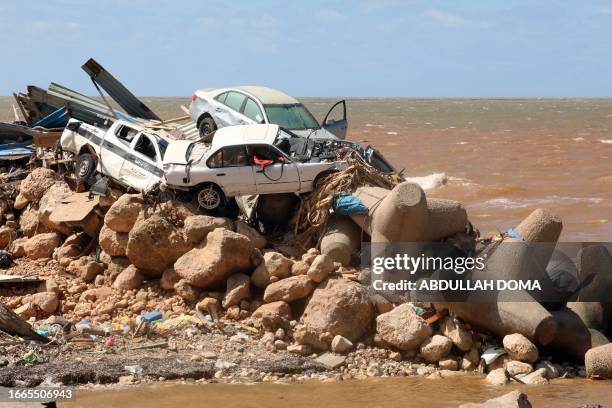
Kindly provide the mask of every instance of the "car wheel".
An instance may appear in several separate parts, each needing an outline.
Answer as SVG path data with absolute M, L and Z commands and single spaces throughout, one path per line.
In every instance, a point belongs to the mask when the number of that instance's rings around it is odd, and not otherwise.
M 210 211 L 216 210 L 220 208 L 225 201 L 225 197 L 223 193 L 220 188 L 212 184 L 209 184 L 202 187 L 196 192 L 195 197 L 195 202 L 199 208 Z
M 207 116 L 207 117 L 203 118 L 200 123 L 198 128 L 200 136 L 204 142 L 211 142 L 214 135 L 214 132 L 218 129 L 214 121 L 211 117 Z
M 75 163 L 75 177 L 77 181 L 87 181 L 93 175 L 96 170 L 96 162 L 94 158 L 90 153 L 84 153 L 77 156 Z

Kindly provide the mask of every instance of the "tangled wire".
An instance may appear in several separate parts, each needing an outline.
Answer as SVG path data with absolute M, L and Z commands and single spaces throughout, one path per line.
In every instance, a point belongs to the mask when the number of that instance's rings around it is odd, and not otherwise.
M 301 199 L 299 208 L 292 220 L 296 240 L 301 246 L 306 247 L 319 241 L 323 233 L 333 205 L 335 198 L 343 193 L 351 194 L 355 189 L 361 186 L 371 186 L 391 189 L 401 181 L 400 176 L 396 174 L 386 174 L 378 170 L 364 160 L 357 151 L 351 149 L 344 153 L 340 159 L 348 162 L 349 166 L 341 171 L 331 173 L 319 181 L 312 192 L 306 197 Z

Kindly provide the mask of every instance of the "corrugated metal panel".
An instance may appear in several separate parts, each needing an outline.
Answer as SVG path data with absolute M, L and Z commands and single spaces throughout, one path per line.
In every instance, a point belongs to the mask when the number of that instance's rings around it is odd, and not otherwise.
M 60 128 L 64 128 L 70 118 L 67 108 L 63 107 L 58 109 L 52 113 L 37 121 L 31 124 L 30 126 L 33 127 L 39 126 L 47 129 Z
M 186 124 L 177 127 L 177 130 L 181 133 L 182 133 L 185 139 L 193 140 L 197 140 L 200 139 L 199 131 L 198 130 L 195 121 L 194 123 L 193 121 Z
M 93 59 L 89 59 L 81 68 L 98 84 L 129 114 L 133 116 L 151 120 L 162 120 L 154 113 L 150 109 L 98 63 Z
M 12 139 L 17 140 L 18 137 L 23 136 L 27 136 L 32 137 L 35 131 L 26 126 L 20 125 L 14 123 L 0 122 L 0 139 Z

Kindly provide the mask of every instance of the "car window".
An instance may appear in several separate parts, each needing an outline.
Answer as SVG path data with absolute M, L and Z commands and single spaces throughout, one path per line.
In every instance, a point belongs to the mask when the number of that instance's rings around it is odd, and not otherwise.
M 263 116 L 259 107 L 256 102 L 252 99 L 248 98 L 244 107 L 243 115 L 244 113 L 244 115 L 258 123 L 262 123 L 263 117 Z
M 208 160 L 207 164 L 209 168 L 237 167 L 244 166 L 249 166 L 250 164 L 244 144 L 239 146 L 230 146 L 221 149 L 217 152 Z
M 278 158 L 283 156 L 281 153 L 272 147 L 267 145 L 256 145 L 254 146 L 248 146 L 248 151 L 250 160 L 254 163 L 255 161 L 255 157 L 260 160 L 271 160 L 274 162 L 279 162 L 283 160 Z
M 149 137 L 145 135 L 141 135 L 134 148 L 134 150 L 144 155 L 154 161 L 157 161 L 157 156 L 154 144 Z
M 236 92 L 229 92 L 226 98 L 224 104 L 238 112 L 240 112 L 243 103 L 246 98 L 246 96 L 240 93 Z
M 225 92 L 215 97 L 214 99 L 221 103 L 225 103 L 225 100 L 227 96 L 228 92 Z
M 301 104 L 293 104 L 289 105 L 263 105 L 268 118 L 269 123 L 277 124 L 281 127 L 292 130 L 314 129 L 319 128 L 319 125 L 310 112 Z
M 116 129 L 115 134 L 120 141 L 129 146 L 136 135 L 137 135 L 138 131 L 134 129 L 124 125 L 121 125 Z

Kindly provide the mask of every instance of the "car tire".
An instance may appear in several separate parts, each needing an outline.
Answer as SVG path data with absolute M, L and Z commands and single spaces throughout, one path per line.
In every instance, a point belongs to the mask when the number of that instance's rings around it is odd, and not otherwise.
M 199 209 L 207 211 L 214 211 L 218 210 L 223 207 L 226 201 L 225 195 L 219 187 L 213 184 L 205 184 L 197 189 L 194 195 L 194 203 Z
M 215 132 L 217 130 L 217 126 L 213 119 L 209 116 L 202 118 L 199 125 L 198 129 L 201 139 L 205 142 L 211 142 Z
M 92 155 L 88 153 L 83 153 L 78 155 L 75 161 L 75 167 L 74 171 L 75 177 L 77 181 L 88 181 L 92 177 L 96 170 L 96 161 Z

